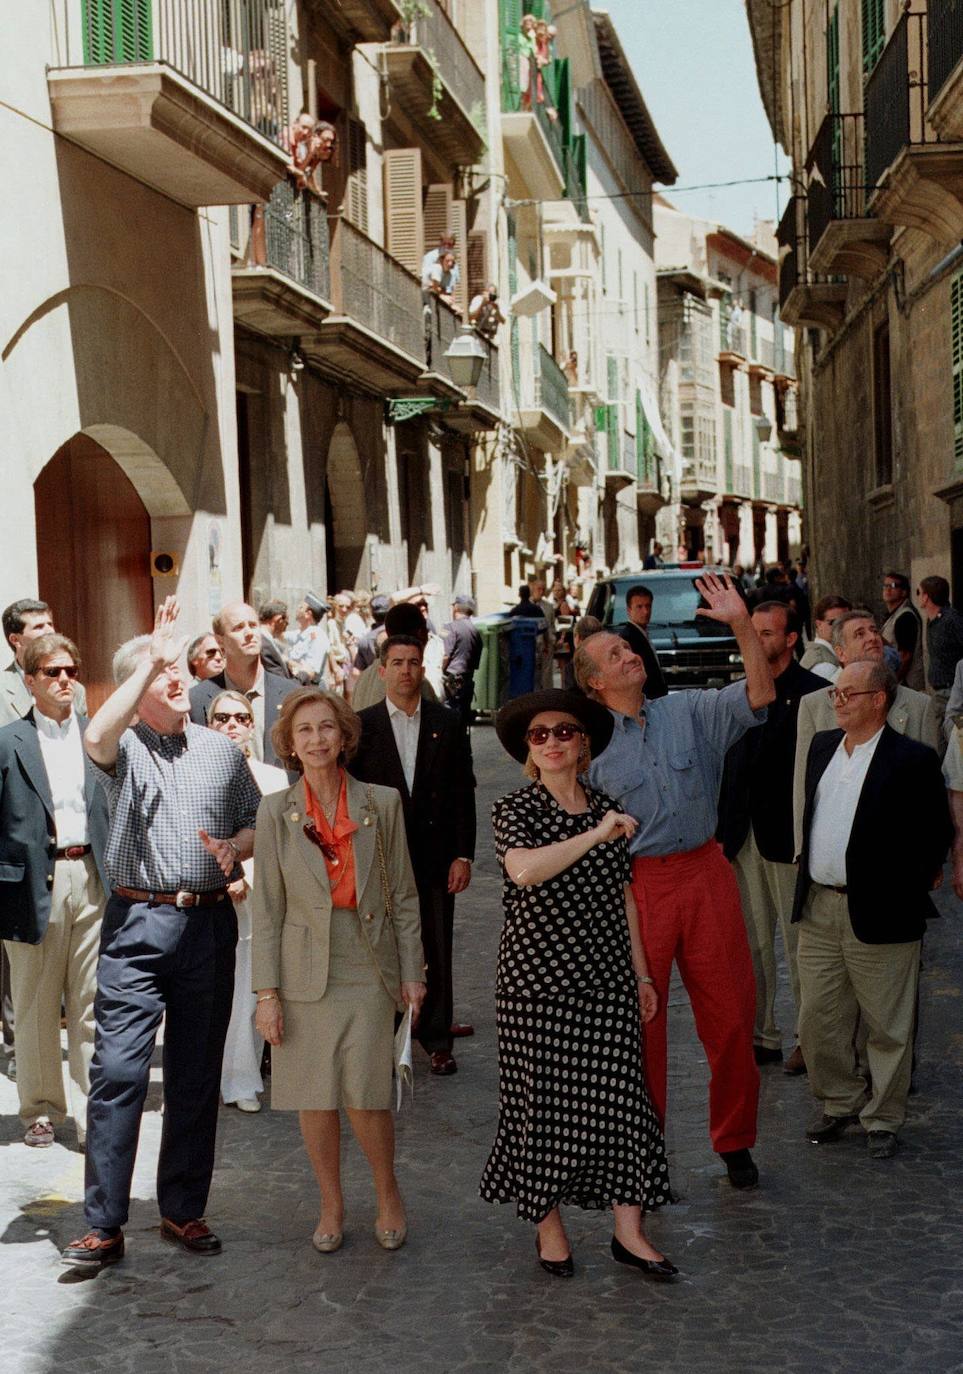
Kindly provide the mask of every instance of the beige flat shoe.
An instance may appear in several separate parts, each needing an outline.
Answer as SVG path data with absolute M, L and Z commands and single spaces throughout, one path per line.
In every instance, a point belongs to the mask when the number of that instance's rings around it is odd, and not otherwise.
M 333 1253 L 340 1249 L 343 1243 L 344 1233 L 323 1233 L 318 1230 L 312 1236 L 312 1244 L 316 1251 L 324 1254 Z
M 379 1227 L 376 1222 L 374 1229 L 375 1238 L 381 1247 L 390 1251 L 398 1250 L 404 1245 L 407 1237 L 407 1223 L 398 1229 L 384 1229 Z

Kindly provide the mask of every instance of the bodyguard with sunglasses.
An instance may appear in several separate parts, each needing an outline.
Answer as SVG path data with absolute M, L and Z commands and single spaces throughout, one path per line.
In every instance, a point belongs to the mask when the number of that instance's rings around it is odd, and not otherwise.
M 43 1148 L 53 1144 L 55 1129 L 67 1116 L 60 1037 L 61 1003 L 66 1011 L 71 1112 L 81 1147 L 85 1139 L 90 1066 L 93 1050 L 96 964 L 106 885 L 104 858 L 108 829 L 107 802 L 81 744 L 87 721 L 74 711 L 74 695 L 81 662 L 75 645 L 63 635 L 49 634 L 25 643 L 23 658 L 24 677 L 34 703 L 24 718 L 0 729 L 0 928 L 10 963 L 17 1041 L 17 1084 L 26 1145 Z

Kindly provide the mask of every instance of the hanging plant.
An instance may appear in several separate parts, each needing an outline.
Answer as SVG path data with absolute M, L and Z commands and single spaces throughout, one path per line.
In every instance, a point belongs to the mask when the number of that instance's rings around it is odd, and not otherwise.
M 432 81 L 431 104 L 427 112 L 428 117 L 438 121 L 442 119 L 440 104 L 444 91 L 439 65 L 433 47 L 425 50 L 432 69 Z

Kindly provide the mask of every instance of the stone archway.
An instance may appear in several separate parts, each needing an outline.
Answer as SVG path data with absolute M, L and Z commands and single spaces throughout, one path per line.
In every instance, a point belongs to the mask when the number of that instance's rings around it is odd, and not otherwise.
M 330 512 L 326 532 L 329 578 L 333 576 L 335 585 L 328 587 L 329 593 L 370 583 L 370 569 L 367 556 L 367 504 L 362 466 L 353 434 L 348 424 L 342 421 L 337 424 L 332 434 L 326 462 L 326 510 Z

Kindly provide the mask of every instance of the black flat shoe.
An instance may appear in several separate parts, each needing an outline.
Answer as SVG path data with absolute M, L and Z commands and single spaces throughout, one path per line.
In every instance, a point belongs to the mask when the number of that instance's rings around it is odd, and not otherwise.
M 745 1190 L 754 1188 L 758 1185 L 759 1177 L 758 1169 L 754 1163 L 748 1148 L 734 1151 L 722 1152 L 719 1156 L 725 1164 L 731 1185 L 738 1190 Z
M 536 1233 L 536 1248 L 540 1266 L 548 1273 L 557 1277 L 572 1277 L 574 1273 L 573 1256 L 571 1252 L 563 1261 L 553 1261 L 542 1258 L 541 1253 L 540 1237 Z
M 679 1269 L 666 1258 L 659 1261 L 650 1261 L 637 1256 L 623 1246 L 614 1235 L 611 1241 L 611 1251 L 614 1259 L 618 1262 L 637 1268 L 646 1276 L 658 1281 L 668 1282 L 674 1280 L 679 1274 Z

